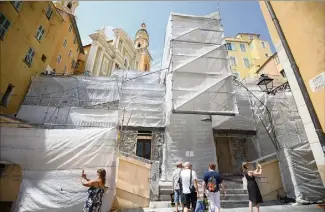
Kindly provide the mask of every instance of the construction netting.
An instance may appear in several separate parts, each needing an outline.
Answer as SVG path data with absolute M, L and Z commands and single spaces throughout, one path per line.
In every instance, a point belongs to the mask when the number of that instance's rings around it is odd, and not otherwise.
M 224 34 L 219 12 L 206 16 L 194 16 L 181 14 L 171 13 L 167 26 L 165 38 L 165 45 L 162 63 L 162 68 L 167 69 L 161 74 L 166 81 L 167 119 L 167 124 L 170 118 L 170 112 L 176 113 L 191 114 L 197 113 L 206 114 L 221 114 L 235 115 L 237 111 L 235 104 L 234 87 L 227 57 L 227 52 L 225 47 Z
M 165 86 L 159 82 L 159 73 L 152 73 L 148 74 L 138 71 L 126 71 L 120 70 L 114 72 L 111 77 L 97 77 L 79 76 L 57 77 L 46 76 L 36 77 L 32 79 L 32 83 L 28 92 L 18 113 L 17 117 L 26 121 L 31 124 L 43 125 L 54 128 L 105 127 L 116 127 L 115 121 L 114 117 L 119 117 L 119 124 L 126 126 L 155 127 L 163 127 L 165 123 Z
M 325 189 L 322 183 L 304 128 L 303 124 L 294 100 L 293 95 L 290 91 L 280 91 L 273 95 L 269 95 L 261 90 L 256 84 L 258 80 L 252 78 L 241 81 L 236 81 L 236 98 L 239 114 L 233 117 L 225 116 L 212 116 L 212 127 L 216 130 L 228 130 L 232 129 L 244 131 L 256 131 L 256 136 L 249 138 L 249 160 L 254 160 L 268 156 L 277 153 L 284 189 L 289 197 L 294 198 L 298 201 L 305 201 L 303 200 L 314 201 L 324 199 L 325 195 Z
M 1 128 L 1 161 L 17 164 L 21 165 L 23 178 L 17 199 L 12 208 L 13 212 L 33 211 L 54 212 L 66 211 L 73 212 L 82 211 L 83 205 L 88 197 L 87 188 L 82 186 L 80 179 L 82 170 L 84 170 L 88 178 L 93 180 L 97 179 L 97 170 L 103 167 L 106 171 L 106 186 L 108 187 L 104 193 L 103 200 L 102 210 L 107 212 L 111 208 L 114 197 L 115 190 L 116 162 L 116 128 L 71 129 L 50 129 L 18 128 L 8 127 L 10 128 Z

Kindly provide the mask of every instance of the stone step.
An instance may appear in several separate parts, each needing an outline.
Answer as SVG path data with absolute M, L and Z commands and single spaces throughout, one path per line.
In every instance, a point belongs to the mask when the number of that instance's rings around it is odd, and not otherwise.
M 224 197 L 222 197 L 222 200 L 247 200 L 248 198 L 248 194 L 228 194 Z M 160 195 L 159 200 L 162 201 L 170 201 L 171 197 L 170 199 L 170 195 Z
M 229 200 L 248 200 L 248 194 L 226 194 L 226 196 L 221 198 L 223 199 L 221 200 L 226 200 L 224 201 Z
M 236 207 L 242 206 L 244 207 L 248 206 L 248 198 L 245 200 L 221 200 L 221 208 L 225 208 Z M 172 208 L 173 206 L 171 204 L 170 200 L 168 201 L 151 201 L 149 205 L 149 208 Z
M 230 194 L 246 194 L 248 193 L 247 190 L 239 189 L 237 189 L 227 188 L 227 192 L 225 193 Z M 172 189 L 160 188 L 159 194 L 162 195 L 170 195 L 170 194 L 172 191 Z

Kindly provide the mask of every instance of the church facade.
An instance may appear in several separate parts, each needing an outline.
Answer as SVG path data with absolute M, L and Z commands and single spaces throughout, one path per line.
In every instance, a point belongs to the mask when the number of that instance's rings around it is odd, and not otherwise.
M 143 23 L 137 33 L 134 41 L 130 38 L 128 34 L 121 28 L 117 28 L 113 30 L 114 34 L 114 38 L 110 39 L 106 36 L 105 32 L 105 28 L 97 30 L 96 32 L 90 35 L 92 42 L 90 45 L 84 46 L 85 51 L 84 62 L 84 70 L 80 71 L 93 76 L 111 76 L 112 71 L 120 69 L 128 70 L 132 70 L 149 71 L 152 59 L 148 49 L 149 45 L 149 35 L 146 29 L 146 25 Z

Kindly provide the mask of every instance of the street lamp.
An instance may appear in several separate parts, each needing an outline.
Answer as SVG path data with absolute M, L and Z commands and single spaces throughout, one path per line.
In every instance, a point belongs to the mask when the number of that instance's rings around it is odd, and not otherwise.
M 263 92 L 267 92 L 265 93 L 270 94 L 272 92 L 273 86 L 273 79 L 264 74 L 262 74 L 259 79 L 257 84 Z

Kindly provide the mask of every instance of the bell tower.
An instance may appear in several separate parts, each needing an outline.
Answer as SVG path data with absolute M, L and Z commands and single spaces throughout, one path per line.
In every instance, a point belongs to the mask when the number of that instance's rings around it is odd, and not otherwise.
M 138 70 L 147 71 L 151 70 L 150 69 L 151 58 L 150 54 L 148 50 L 149 44 L 149 35 L 146 28 L 146 24 L 142 22 L 141 27 L 137 32 L 135 38 L 134 44 L 140 55 L 139 59 Z
M 76 0 L 61 0 L 61 4 L 66 10 L 67 11 L 74 15 L 76 9 L 79 5 L 79 2 Z

